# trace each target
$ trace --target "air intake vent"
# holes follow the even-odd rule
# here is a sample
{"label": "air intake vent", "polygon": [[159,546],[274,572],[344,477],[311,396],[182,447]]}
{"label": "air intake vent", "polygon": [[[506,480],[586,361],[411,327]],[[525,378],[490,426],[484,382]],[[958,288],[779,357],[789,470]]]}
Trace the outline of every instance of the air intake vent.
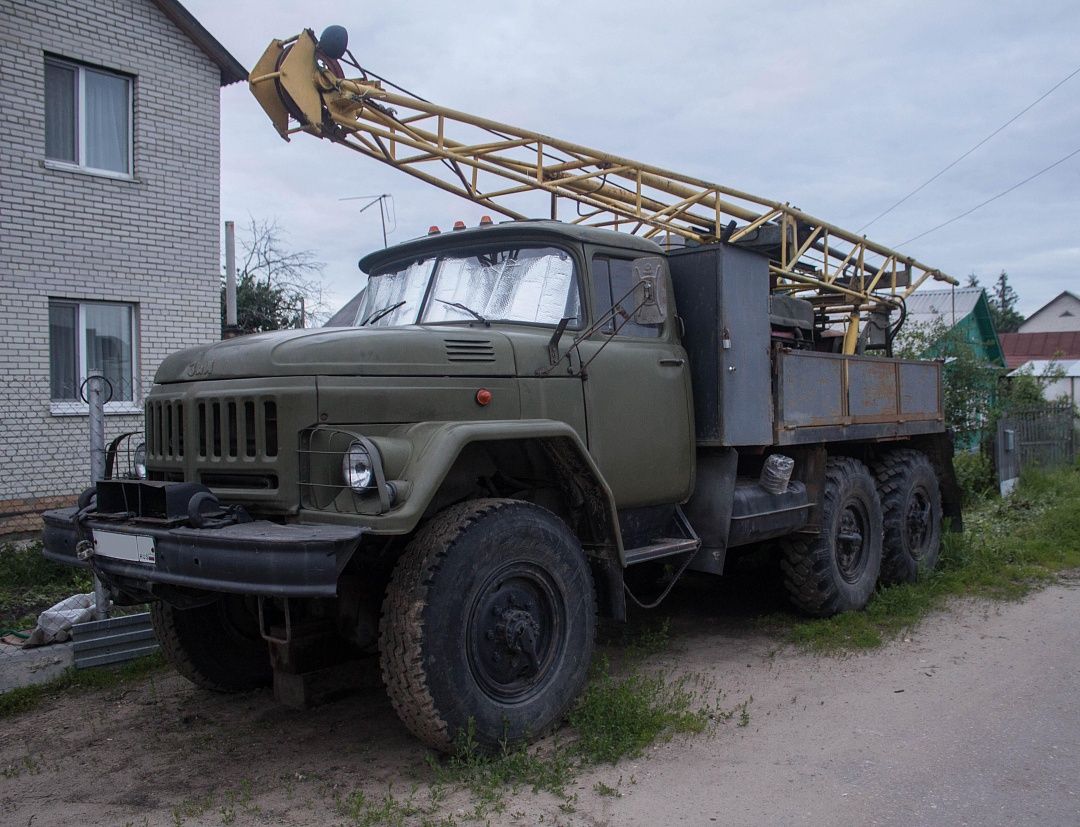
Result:
{"label": "air intake vent", "polygon": [[475,339],[444,339],[447,360],[453,362],[496,362],[494,347],[491,341]]}

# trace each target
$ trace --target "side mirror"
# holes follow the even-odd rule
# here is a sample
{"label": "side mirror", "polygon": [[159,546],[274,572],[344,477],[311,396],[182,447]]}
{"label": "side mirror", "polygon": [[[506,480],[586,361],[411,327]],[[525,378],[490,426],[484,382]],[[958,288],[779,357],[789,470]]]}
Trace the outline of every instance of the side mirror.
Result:
{"label": "side mirror", "polygon": [[662,258],[657,256],[637,258],[633,261],[634,296],[634,305],[636,309],[633,316],[634,323],[645,325],[661,324],[667,319],[668,300]]}

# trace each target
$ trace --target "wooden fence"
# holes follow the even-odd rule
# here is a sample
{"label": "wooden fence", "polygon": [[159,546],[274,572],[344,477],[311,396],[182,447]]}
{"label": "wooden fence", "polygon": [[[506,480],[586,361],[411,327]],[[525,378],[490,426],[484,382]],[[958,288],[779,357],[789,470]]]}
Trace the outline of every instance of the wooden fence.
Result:
{"label": "wooden fence", "polygon": [[1048,468],[1072,463],[1076,455],[1076,439],[1074,427],[1076,412],[1070,402],[1062,401],[1012,411],[998,421],[995,445],[995,461],[1000,488],[1003,494],[1011,490],[1024,469],[1035,467]]}

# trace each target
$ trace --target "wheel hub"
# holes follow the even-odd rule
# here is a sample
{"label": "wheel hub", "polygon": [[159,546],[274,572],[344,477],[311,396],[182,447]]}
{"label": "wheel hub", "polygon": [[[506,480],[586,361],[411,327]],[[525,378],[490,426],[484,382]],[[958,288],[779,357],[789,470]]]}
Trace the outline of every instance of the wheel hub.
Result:
{"label": "wheel hub", "polygon": [[929,500],[925,493],[921,491],[915,491],[910,498],[904,524],[908,549],[913,557],[918,558],[922,556],[926,544],[931,531],[930,520],[931,508]]}
{"label": "wheel hub", "polygon": [[527,567],[510,566],[510,570],[491,577],[479,592],[469,619],[468,638],[470,668],[477,682],[489,696],[501,701],[519,701],[530,695],[548,676],[558,648],[558,637],[564,633],[559,601],[546,573]]}
{"label": "wheel hub", "polygon": [[866,545],[865,516],[853,505],[848,505],[841,514],[836,539],[836,547],[837,563],[840,574],[849,583],[857,582],[867,563]]}

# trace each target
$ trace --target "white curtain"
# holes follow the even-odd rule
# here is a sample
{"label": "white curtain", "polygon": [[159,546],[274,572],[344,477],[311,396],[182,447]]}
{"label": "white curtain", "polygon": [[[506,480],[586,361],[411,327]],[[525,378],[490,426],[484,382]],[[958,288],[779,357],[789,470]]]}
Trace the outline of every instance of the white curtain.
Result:
{"label": "white curtain", "polygon": [[128,156],[129,150],[129,79],[84,68],[86,165],[93,168],[125,173],[130,171]]}
{"label": "white curtain", "polygon": [[123,305],[89,304],[83,306],[86,334],[86,365],[88,371],[100,370],[112,386],[112,401],[131,401],[133,397],[132,350],[132,308]]}
{"label": "white curtain", "polygon": [[72,67],[48,61],[45,65],[45,102],[46,158],[77,163],[76,144],[75,140],[76,130],[75,102],[76,98],[76,70]]}

